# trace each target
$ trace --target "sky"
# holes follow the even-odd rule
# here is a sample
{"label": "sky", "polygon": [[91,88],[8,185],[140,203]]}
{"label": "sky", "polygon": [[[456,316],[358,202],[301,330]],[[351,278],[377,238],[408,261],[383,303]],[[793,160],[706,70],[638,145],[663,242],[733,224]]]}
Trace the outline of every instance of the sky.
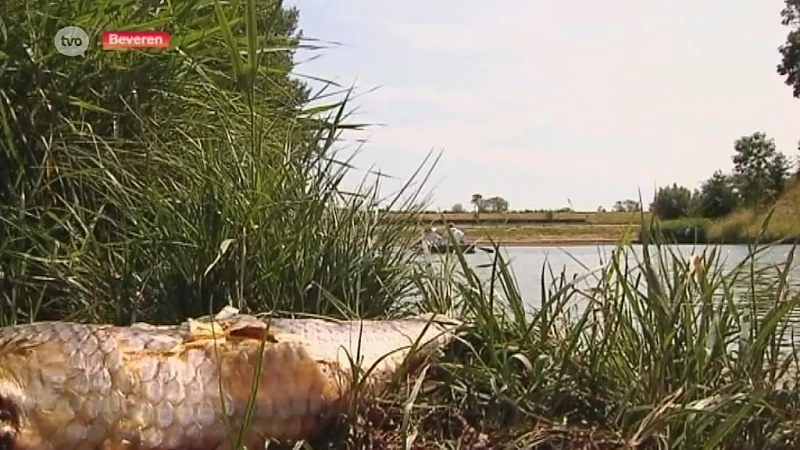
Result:
{"label": "sky", "polygon": [[365,131],[346,134],[342,145],[349,150],[364,142],[354,162],[359,169],[348,182],[354,183],[372,168],[395,177],[383,183],[384,194],[396,189],[414,173],[430,150],[443,153],[423,191],[430,193],[431,208],[448,209],[457,202],[468,207],[473,193],[506,198],[513,210],[569,207],[591,211],[640,194],[648,204],[656,187],[674,182],[694,188],[718,169],[730,172],[734,140],[757,131],[766,132],[794,162],[800,137],[800,104],[776,70],[781,46],[789,30],[780,24],[781,0],[611,0],[604,2],[565,0],[507,0],[494,6],[472,0],[401,1],[375,0],[291,0],[285,4],[298,7],[304,37],[322,40],[327,49],[297,54],[297,74],[332,80],[355,91],[351,121],[372,124]]}

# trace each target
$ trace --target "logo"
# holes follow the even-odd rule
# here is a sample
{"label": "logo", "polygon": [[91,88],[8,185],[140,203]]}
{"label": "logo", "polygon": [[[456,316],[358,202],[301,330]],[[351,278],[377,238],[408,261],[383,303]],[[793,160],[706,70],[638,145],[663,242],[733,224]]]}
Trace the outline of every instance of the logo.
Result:
{"label": "logo", "polygon": [[133,49],[162,49],[169,48],[170,40],[170,34],[167,32],[141,31],[133,31],[129,32],[119,31],[111,31],[102,33],[102,43],[103,49],[108,50]]}
{"label": "logo", "polygon": [[77,56],[84,56],[89,44],[89,36],[86,31],[79,27],[71,26],[67,26],[57,31],[54,39],[54,43],[57,51],[63,55],[72,57]]}

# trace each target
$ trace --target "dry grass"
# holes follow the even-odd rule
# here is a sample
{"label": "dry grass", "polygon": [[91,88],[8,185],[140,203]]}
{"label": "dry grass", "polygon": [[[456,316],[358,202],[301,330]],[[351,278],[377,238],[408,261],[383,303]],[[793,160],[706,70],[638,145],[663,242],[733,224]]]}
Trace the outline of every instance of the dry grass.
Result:
{"label": "dry grass", "polygon": [[[757,238],[761,233],[763,227],[763,240],[776,240],[787,239],[792,240],[800,238],[800,180],[795,180],[778,200],[775,204],[770,217],[770,209],[755,210],[751,208],[738,211],[712,225],[709,230],[709,235],[712,240],[726,242],[737,242],[750,241]],[[764,229],[766,219],[769,219]]]}
{"label": "dry grass", "polygon": [[467,226],[462,228],[470,240],[491,240],[503,243],[531,243],[569,241],[597,242],[602,241],[617,241],[623,237],[627,225],[600,224],[596,225],[582,225],[542,224],[540,225],[528,225],[507,227],[503,226]]}
{"label": "dry grass", "polygon": [[[566,213],[552,212],[552,222],[565,221],[590,224],[617,225],[632,223],[642,223],[642,213],[616,212],[572,212]],[[500,223],[507,222],[523,223],[527,221],[533,223],[548,221],[548,213],[542,212],[508,212],[506,213],[483,213],[479,215],[479,221]],[[452,213],[426,212],[419,215],[419,222],[439,222],[470,223],[475,221],[475,215],[471,213]],[[649,221],[652,213],[644,212],[644,221]],[[396,217],[402,217],[400,213]]]}

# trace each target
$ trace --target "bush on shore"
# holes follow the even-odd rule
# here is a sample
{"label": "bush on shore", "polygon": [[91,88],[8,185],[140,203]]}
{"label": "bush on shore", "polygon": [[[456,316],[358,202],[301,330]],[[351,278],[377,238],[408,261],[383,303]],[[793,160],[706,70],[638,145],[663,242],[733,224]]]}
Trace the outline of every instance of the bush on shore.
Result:
{"label": "bush on shore", "polygon": [[708,235],[707,231],[712,222],[708,219],[700,218],[683,218],[679,219],[659,221],[654,220],[649,223],[643,223],[639,231],[639,242],[651,242],[659,236],[664,238],[667,242],[682,243],[702,243],[708,241]]}
{"label": "bush on shore", "polygon": [[760,237],[760,241],[773,241],[791,242],[800,240],[800,180],[796,176],[789,184],[784,192],[770,208],[766,209],[745,208],[735,212],[714,223],[709,229],[710,236],[717,242],[751,242]]}

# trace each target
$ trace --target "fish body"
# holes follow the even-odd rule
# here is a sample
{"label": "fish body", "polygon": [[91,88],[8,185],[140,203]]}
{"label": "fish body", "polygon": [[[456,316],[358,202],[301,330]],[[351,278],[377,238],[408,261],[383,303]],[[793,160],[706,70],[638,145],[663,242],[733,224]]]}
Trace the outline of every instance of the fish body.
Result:
{"label": "fish body", "polygon": [[128,327],[64,322],[44,322],[0,328],[0,450],[221,450],[232,449],[253,397],[249,427],[240,442],[249,449],[262,448],[268,440],[294,440],[314,438],[332,418],[346,411],[355,368],[359,371],[373,369],[366,379],[367,390],[374,392],[402,368],[414,345],[419,357],[450,342],[458,322],[448,319],[442,324],[433,316],[381,321],[335,321],[320,319],[262,319],[227,308],[215,317],[193,320],[174,326],[133,325]]}

